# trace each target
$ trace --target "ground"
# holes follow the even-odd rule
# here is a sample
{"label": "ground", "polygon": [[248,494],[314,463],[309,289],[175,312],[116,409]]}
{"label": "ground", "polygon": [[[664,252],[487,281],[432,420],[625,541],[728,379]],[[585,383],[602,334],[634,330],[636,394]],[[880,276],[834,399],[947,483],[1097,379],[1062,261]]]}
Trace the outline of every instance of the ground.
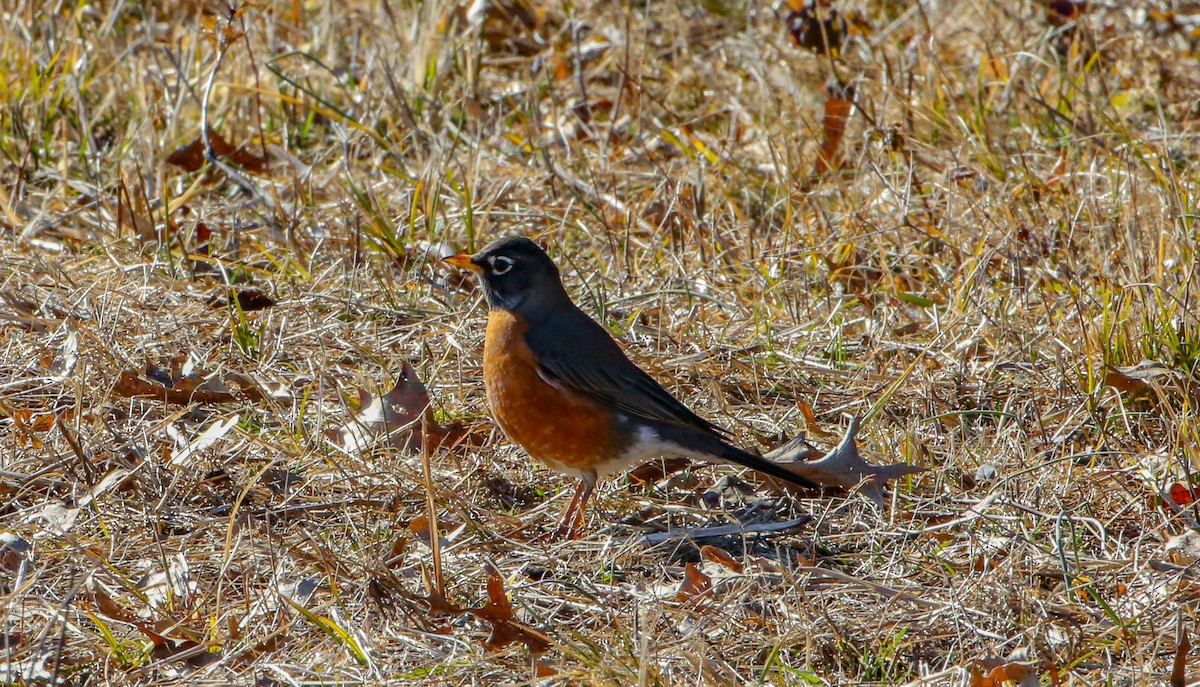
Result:
{"label": "ground", "polygon": [[[65,3],[13,0],[0,9],[0,582],[6,679],[27,684],[349,684],[810,685],[1196,685],[1200,468],[1200,288],[1196,281],[1200,8],[1189,2],[828,2],[817,8],[758,0],[413,2],[409,0]],[[880,504],[859,490],[782,494],[749,473],[702,465],[624,474],[602,483],[580,540],[544,542],[575,483],[532,463],[491,424],[479,372],[485,314],[478,287],[439,259],[510,233],[538,238],[561,266],[568,290],[656,379],[747,447],[766,453],[802,431],[822,451],[858,416],[860,451],[872,464],[909,463],[925,470],[890,483]],[[377,436],[370,414],[408,363],[401,405],[429,396],[433,411],[396,442]]]}

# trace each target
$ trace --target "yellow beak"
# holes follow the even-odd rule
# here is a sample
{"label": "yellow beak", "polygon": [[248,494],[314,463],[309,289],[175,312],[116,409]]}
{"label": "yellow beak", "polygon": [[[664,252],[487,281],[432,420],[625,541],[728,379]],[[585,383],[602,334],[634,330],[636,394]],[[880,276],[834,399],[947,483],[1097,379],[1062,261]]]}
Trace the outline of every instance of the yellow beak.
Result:
{"label": "yellow beak", "polygon": [[474,272],[482,272],[483,268],[472,261],[472,256],[465,254],[456,254],[442,259],[443,261],[455,267],[470,270]]}

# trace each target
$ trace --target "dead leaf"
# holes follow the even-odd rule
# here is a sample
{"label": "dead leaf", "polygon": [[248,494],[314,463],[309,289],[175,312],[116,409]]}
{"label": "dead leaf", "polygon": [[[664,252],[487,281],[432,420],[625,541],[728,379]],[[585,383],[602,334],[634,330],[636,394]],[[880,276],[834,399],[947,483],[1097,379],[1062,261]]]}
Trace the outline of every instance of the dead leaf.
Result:
{"label": "dead leaf", "polygon": [[290,493],[294,489],[297,484],[301,483],[304,479],[303,475],[286,469],[278,468],[269,468],[262,473],[261,480],[270,490],[278,496],[284,496]]}
{"label": "dead leaf", "polygon": [[488,603],[481,608],[468,610],[472,615],[491,624],[492,628],[491,634],[483,643],[488,650],[494,651],[518,641],[524,644],[531,653],[543,653],[553,643],[549,636],[516,620],[512,605],[507,596],[503,581],[499,573],[493,569],[487,579]]}
{"label": "dead leaf", "polygon": [[[277,302],[258,289],[236,290],[234,295],[238,308],[243,312],[250,312],[269,308],[275,306]],[[215,308],[224,308],[230,304],[230,299],[224,295],[214,295],[208,299],[208,306]]]}
{"label": "dead leaf", "polygon": [[122,234],[122,227],[129,226],[133,229],[136,236],[144,242],[152,241],[158,238],[156,227],[151,215],[145,192],[140,185],[136,183],[131,190],[122,178],[118,184],[117,193],[117,213],[118,235]]}
{"label": "dead leaf", "polygon": [[1124,396],[1133,399],[1152,394],[1155,399],[1161,399],[1165,391],[1177,394],[1184,394],[1194,401],[1200,400],[1200,388],[1180,369],[1158,361],[1146,360],[1132,366],[1112,366],[1105,373],[1104,384],[1115,388]]}
{"label": "dead leaf", "polygon": [[1174,659],[1170,680],[1171,687],[1186,687],[1187,683],[1186,671],[1187,665],[1187,661],[1191,648],[1189,635],[1186,628],[1182,625],[1182,619],[1180,619],[1178,630],[1179,636],[1177,650]]}
{"label": "dead leaf", "polygon": [[48,531],[58,535],[68,532],[72,529],[81,509],[66,506],[60,503],[51,502],[44,505],[34,513],[26,515],[23,521],[30,523],[40,520],[45,524]]}
{"label": "dead leaf", "polygon": [[739,574],[744,572],[744,565],[740,562],[734,559],[726,550],[710,545],[703,545],[700,549],[701,556],[708,560],[723,566]]}
{"label": "dead leaf", "polygon": [[[249,172],[263,172],[269,167],[267,158],[255,155],[244,146],[240,147],[233,146],[218,133],[210,127],[207,133],[214,156],[223,157]],[[205,161],[203,137],[198,135],[193,141],[172,151],[166,159],[167,163],[177,166],[188,172],[194,172],[203,167]]]}
{"label": "dead leaf", "polygon": [[88,595],[99,611],[107,617],[123,622],[137,622],[136,616],[123,608],[115,601],[107,588],[93,578],[88,581]]}
{"label": "dead leaf", "polygon": [[1038,687],[1040,683],[1035,664],[1026,660],[1028,651],[1020,647],[1005,658],[982,658],[972,660],[968,667],[971,678],[970,687],[1008,687],[1012,685],[1019,687]]}
{"label": "dead leaf", "polygon": [[[154,646],[152,653],[153,659],[161,661],[184,661],[189,667],[198,668],[217,662],[221,657],[219,652],[214,653],[194,639],[187,638],[179,639],[166,636],[155,631],[149,624],[141,622],[133,622],[135,626],[150,639]],[[175,629],[184,629],[176,624]]]}
{"label": "dead leaf", "polygon": [[1038,0],[1038,4],[1042,5],[1049,23],[1054,26],[1061,27],[1070,22],[1077,20],[1092,9],[1093,0]]}
{"label": "dead leaf", "polygon": [[384,562],[384,566],[388,568],[397,568],[402,567],[406,557],[407,548],[409,539],[402,537],[397,537],[392,546],[388,557]]}
{"label": "dead leaf", "polygon": [[676,595],[676,600],[682,602],[697,600],[711,594],[712,590],[712,579],[704,573],[692,562],[687,562],[685,566],[685,576]]}
{"label": "dead leaf", "polygon": [[826,99],[824,108],[823,127],[824,139],[810,175],[810,182],[830,171],[840,168],[841,164],[840,146],[845,134],[848,122],[854,111],[853,92],[850,86],[831,79],[826,86]]}
{"label": "dead leaf", "polygon": [[1178,482],[1169,486],[1167,492],[1174,503],[1181,506],[1186,506],[1200,499],[1200,488],[1190,488]]}
{"label": "dead leaf", "polygon": [[429,518],[421,514],[408,523],[407,529],[412,532],[423,542],[428,546],[432,544],[432,529],[430,525]]}
{"label": "dead leaf", "polygon": [[[192,403],[210,404],[215,403],[229,403],[241,399],[257,401],[264,397],[263,391],[251,377],[227,371],[222,377],[193,371],[187,374],[174,370],[169,371],[149,363],[141,375],[130,370],[122,371],[113,389],[118,395],[129,397],[151,396],[169,403],[184,405]],[[227,385],[224,379],[235,384],[236,390]]]}
{"label": "dead leaf", "polygon": [[833,438],[834,434],[825,430],[820,425],[811,406],[807,403],[803,401],[798,401],[797,405],[801,413],[805,420],[805,425],[807,432],[819,439]]}
{"label": "dead leaf", "polygon": [[[925,468],[902,463],[885,465],[870,464],[861,457],[857,447],[856,438],[861,426],[861,418],[852,418],[841,442],[822,458],[814,461],[796,460],[798,456],[803,455],[808,449],[803,434],[765,456],[782,464],[792,471],[824,486],[850,489],[861,484],[859,491],[870,498],[882,508],[885,504],[881,487],[889,481],[906,475],[925,471]],[[786,489],[791,487],[771,478],[767,480]]]}
{"label": "dead leaf", "polygon": [[445,445],[452,447],[458,445],[468,435],[460,423],[444,427],[437,423],[431,407],[427,389],[419,380],[411,363],[405,361],[399,378],[394,388],[381,398],[377,398],[365,390],[359,390],[359,409],[350,422],[339,428],[326,431],[326,437],[348,453],[360,452],[372,446],[379,438],[384,437],[390,445],[399,449],[420,451],[426,441],[430,446]]}

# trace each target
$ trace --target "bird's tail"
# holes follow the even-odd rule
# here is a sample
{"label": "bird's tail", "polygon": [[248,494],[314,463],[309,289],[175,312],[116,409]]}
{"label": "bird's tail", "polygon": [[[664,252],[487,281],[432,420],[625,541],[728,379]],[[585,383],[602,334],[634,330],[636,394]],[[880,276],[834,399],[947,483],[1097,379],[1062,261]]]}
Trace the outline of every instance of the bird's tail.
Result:
{"label": "bird's tail", "polygon": [[795,472],[783,465],[733,446],[714,435],[685,428],[663,427],[658,430],[661,438],[684,448],[691,457],[699,458],[714,462],[724,462],[740,465],[798,486],[811,489],[821,489],[820,485],[808,478]]}

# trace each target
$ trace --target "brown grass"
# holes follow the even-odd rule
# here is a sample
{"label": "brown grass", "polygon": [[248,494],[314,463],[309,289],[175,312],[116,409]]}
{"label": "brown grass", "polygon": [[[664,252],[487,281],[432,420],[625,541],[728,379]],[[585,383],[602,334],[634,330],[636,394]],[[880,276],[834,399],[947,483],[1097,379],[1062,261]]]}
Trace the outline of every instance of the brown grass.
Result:
{"label": "brown grass", "polygon": [[[666,3],[496,3],[382,2],[258,2],[234,16],[217,3],[64,3],[14,1],[0,14],[0,490],[3,494],[0,649],[13,682],[78,684],[522,683],[553,670],[552,684],[964,684],[998,684],[977,661],[1017,656],[1041,684],[1166,684],[1184,631],[1196,636],[1198,547],[1171,551],[1167,540],[1196,530],[1196,505],[1172,506],[1162,490],[1199,472],[1197,283],[1197,22],[1167,2],[1094,4],[1074,23],[1057,27],[1039,2],[835,3],[851,19],[851,40],[835,61],[795,46],[784,25],[785,7],[738,0]],[[578,301],[628,344],[636,359],[688,403],[763,451],[805,428],[798,402],[808,402],[829,432],[879,403],[862,436],[874,462],[910,461],[930,470],[896,485],[885,514],[858,495],[801,500],[713,485],[729,471],[698,467],[643,487],[623,477],[604,483],[583,541],[545,545],[527,537],[550,526],[573,486],[509,445],[489,422],[478,369],[484,313],[476,293],[436,260],[445,248],[472,249],[508,232],[544,237]],[[383,448],[347,456],[322,434],[348,420],[359,387],[383,391],[411,358],[443,419],[465,422],[473,440],[433,454],[432,484],[449,603],[481,607],[490,567],[498,571],[520,622],[548,634],[554,646],[536,657],[520,642],[490,651],[485,618],[433,614],[424,601],[433,553],[407,525],[427,511],[420,456]],[[118,393],[121,373],[184,367],[203,377],[242,375],[272,392],[257,400],[181,405]],[[821,149],[827,81],[851,85],[855,105],[834,171],[810,179]],[[783,520],[809,512],[812,524],[783,533],[647,544],[643,534],[726,523]],[[190,174],[165,163],[171,151],[199,139],[203,120],[239,151]],[[678,599],[688,561],[713,579],[711,592]],[[247,313],[230,303],[237,290],[256,288],[278,303]],[[700,544],[718,545],[746,566],[741,574],[699,555]],[[1200,660],[1184,653],[1175,684],[1200,680]],[[196,439],[218,421],[231,428],[205,448]]]}

